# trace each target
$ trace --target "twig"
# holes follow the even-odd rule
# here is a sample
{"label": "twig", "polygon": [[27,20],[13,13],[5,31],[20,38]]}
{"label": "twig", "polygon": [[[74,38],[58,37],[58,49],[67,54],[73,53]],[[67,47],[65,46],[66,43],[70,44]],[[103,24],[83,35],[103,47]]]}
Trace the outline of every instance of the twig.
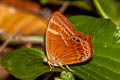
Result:
{"label": "twig", "polygon": [[[43,37],[38,36],[40,37],[34,36],[16,36],[12,37],[12,39],[10,41],[10,43],[19,44],[26,44],[24,43],[29,42],[35,44],[39,44],[43,43]],[[11,35],[8,35],[2,34],[0,38],[5,39],[6,39]]]}
{"label": "twig", "polygon": [[47,8],[43,8],[42,10],[41,8],[40,14],[48,20],[49,20],[50,16],[51,18],[52,12],[51,10]]}
{"label": "twig", "polygon": [[[42,8],[44,9],[40,9],[42,10],[38,13],[40,14],[45,17],[45,18],[49,20],[50,16],[51,18],[52,12],[51,10],[47,8]],[[64,2],[64,3],[60,8],[58,11],[62,13],[65,11],[69,4],[69,1],[68,1]]]}
{"label": "twig", "polygon": [[66,10],[69,4],[69,1],[68,1],[64,2],[64,3],[60,8],[58,11],[62,13]]}
{"label": "twig", "polygon": [[4,42],[0,48],[0,57],[4,56],[2,53],[2,52],[7,45],[8,45],[12,38],[16,35],[21,31],[23,27],[22,27],[18,30],[20,31],[15,32],[13,35],[9,36],[7,40]]}
{"label": "twig", "polygon": [[2,52],[4,48],[8,45],[13,36],[9,36],[9,38],[4,42],[0,48],[0,57],[4,56],[3,55]]}

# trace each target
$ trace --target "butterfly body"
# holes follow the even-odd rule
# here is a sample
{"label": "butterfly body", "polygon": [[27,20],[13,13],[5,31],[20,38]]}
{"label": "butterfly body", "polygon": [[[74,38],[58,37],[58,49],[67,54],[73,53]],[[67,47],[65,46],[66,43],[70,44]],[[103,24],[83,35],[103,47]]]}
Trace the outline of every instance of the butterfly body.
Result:
{"label": "butterfly body", "polygon": [[55,12],[51,18],[49,22],[46,34],[46,43],[47,59],[48,63],[50,66],[51,67],[58,66],[63,67],[63,65],[68,65],[77,63],[86,61],[91,58],[93,54],[92,45],[92,37],[81,32],[77,32],[74,27],[67,19],[67,18],[58,12]]}

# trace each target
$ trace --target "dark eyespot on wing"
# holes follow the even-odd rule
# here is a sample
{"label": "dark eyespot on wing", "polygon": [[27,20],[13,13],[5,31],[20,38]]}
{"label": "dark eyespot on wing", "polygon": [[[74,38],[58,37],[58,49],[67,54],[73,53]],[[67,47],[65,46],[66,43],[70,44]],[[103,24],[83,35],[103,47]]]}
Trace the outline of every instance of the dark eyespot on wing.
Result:
{"label": "dark eyespot on wing", "polygon": [[90,51],[85,51],[85,55],[86,53],[88,56],[89,52]]}
{"label": "dark eyespot on wing", "polygon": [[80,39],[77,39],[76,42],[80,42]]}
{"label": "dark eyespot on wing", "polygon": [[82,38],[82,35],[78,35],[78,37]]}
{"label": "dark eyespot on wing", "polygon": [[75,40],[77,38],[74,37],[71,39]]}

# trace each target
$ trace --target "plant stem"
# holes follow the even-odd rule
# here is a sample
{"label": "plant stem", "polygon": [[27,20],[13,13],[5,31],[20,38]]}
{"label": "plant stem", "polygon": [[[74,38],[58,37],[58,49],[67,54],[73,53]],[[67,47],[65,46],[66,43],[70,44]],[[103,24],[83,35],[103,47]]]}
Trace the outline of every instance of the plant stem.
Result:
{"label": "plant stem", "polygon": [[[44,37],[42,36],[15,36],[10,39],[10,43],[19,44],[30,42],[34,44],[39,44],[43,43]],[[9,39],[10,35],[0,35],[0,39],[3,40],[1,41],[8,40],[8,37]]]}
{"label": "plant stem", "polygon": [[102,8],[98,0],[93,0],[94,3],[96,7],[102,16],[103,18],[107,19],[111,18],[109,17],[108,16]]}

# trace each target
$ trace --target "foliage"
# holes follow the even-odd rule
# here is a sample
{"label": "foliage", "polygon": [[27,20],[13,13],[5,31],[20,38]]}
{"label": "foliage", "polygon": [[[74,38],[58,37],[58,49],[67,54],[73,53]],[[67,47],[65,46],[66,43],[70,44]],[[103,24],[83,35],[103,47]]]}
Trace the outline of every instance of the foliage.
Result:
{"label": "foliage", "polygon": [[[3,34],[11,35],[15,34],[20,35],[39,35],[37,34],[42,35],[45,33],[47,26],[47,24],[48,20],[47,20],[41,16],[38,17],[37,15],[34,15],[26,11],[25,13],[25,11],[21,11],[15,8],[9,6],[3,5],[5,4],[0,4],[0,33]],[[7,0],[3,0],[5,1]],[[0,37],[1,39],[1,35]]]}
{"label": "foliage", "polygon": [[75,80],[75,79],[72,73],[68,72],[62,71],[60,77],[61,78],[57,77],[56,76],[55,80]]}
{"label": "foliage", "polygon": [[119,7],[120,1],[118,0],[93,0],[93,1],[95,5],[95,6],[100,14],[105,18],[110,18],[108,19],[114,20],[112,21],[119,25],[120,21],[120,13],[119,15],[120,11],[120,8],[119,10],[120,5]]}
{"label": "foliage", "polygon": [[[83,32],[86,34],[92,35],[93,40],[94,54],[93,58],[87,62],[83,63],[73,64],[75,65],[70,65],[70,68],[74,70],[73,74],[77,75],[79,77],[84,79],[85,80],[119,80],[120,76],[120,57],[119,59],[120,53],[120,27],[116,26],[115,24],[111,22],[111,20],[99,18],[95,18],[88,16],[72,16],[74,17],[70,17],[69,19],[75,27],[77,31],[82,32]],[[7,71],[16,77],[22,79],[31,79],[31,80],[36,78],[44,73],[49,72],[49,67],[47,63],[44,63],[42,57],[44,56],[43,52],[40,51],[35,49],[29,48],[22,48],[24,49],[19,49],[15,51],[14,51],[4,58],[2,60],[2,64]],[[63,70],[61,69],[56,67],[51,71],[55,71],[60,72]]]}

